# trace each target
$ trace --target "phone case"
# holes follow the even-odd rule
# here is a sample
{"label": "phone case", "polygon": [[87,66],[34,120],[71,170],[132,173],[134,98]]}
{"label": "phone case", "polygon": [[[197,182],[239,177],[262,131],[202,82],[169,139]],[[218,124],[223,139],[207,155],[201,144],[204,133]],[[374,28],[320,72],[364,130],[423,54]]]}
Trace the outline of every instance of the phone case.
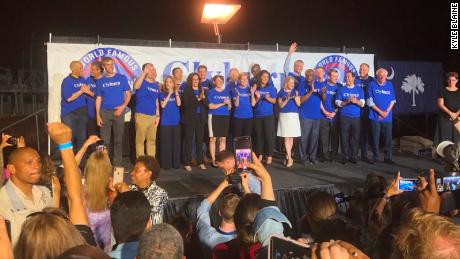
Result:
{"label": "phone case", "polygon": [[124,168],[122,167],[116,167],[114,168],[113,177],[113,183],[114,185],[118,183],[120,183],[124,181]]}

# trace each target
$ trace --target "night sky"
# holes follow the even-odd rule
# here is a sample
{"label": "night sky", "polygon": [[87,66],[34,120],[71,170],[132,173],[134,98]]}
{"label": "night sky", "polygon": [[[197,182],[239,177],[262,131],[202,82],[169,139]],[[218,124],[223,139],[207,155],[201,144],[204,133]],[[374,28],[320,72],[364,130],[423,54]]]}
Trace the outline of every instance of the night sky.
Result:
{"label": "night sky", "polygon": [[[225,43],[275,44],[276,42],[287,45],[294,41],[304,46],[347,47],[365,47],[368,52],[376,54],[376,59],[431,61],[442,62],[446,71],[460,71],[460,50],[450,50],[450,1],[380,0],[301,1],[281,0],[243,0],[241,9],[227,24],[219,27]],[[49,31],[58,36],[72,36],[95,37],[98,33],[101,37],[164,40],[215,42],[212,25],[200,24],[202,1],[194,0],[177,0],[161,1],[149,0],[113,1],[60,0],[40,1],[0,0],[0,18],[1,52],[0,67],[18,68],[23,67],[29,68],[31,55],[34,69],[46,70],[46,50],[43,44],[47,39]]]}

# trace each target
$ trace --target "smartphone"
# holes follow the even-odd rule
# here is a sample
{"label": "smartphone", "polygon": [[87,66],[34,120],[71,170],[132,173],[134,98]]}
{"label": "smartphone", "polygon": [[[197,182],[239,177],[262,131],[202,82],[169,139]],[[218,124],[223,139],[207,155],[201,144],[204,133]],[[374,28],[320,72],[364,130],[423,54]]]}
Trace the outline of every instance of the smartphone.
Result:
{"label": "smartphone", "polygon": [[301,243],[295,240],[289,239],[285,237],[274,235],[270,236],[269,249],[269,253],[268,258],[273,259],[296,258],[310,258],[311,252],[310,247],[303,243]]}
{"label": "smartphone", "polygon": [[116,167],[114,168],[113,177],[113,185],[114,185],[118,183],[122,183],[124,180],[124,168],[122,167]]}
{"label": "smartphone", "polygon": [[13,145],[11,146],[16,146],[17,144],[17,138],[11,137],[5,142],[8,144]]}
{"label": "smartphone", "polygon": [[241,136],[243,137],[238,137],[234,138],[235,160],[235,165],[236,169],[240,172],[247,171],[246,161],[247,162],[252,162],[252,146],[251,137],[247,136]]}
{"label": "smartphone", "polygon": [[401,178],[398,183],[398,189],[404,191],[413,191],[417,190],[417,186],[420,182],[420,180],[416,178]]}
{"label": "smartphone", "polygon": [[460,189],[460,176],[450,176],[448,177],[443,177],[442,180],[442,184],[443,190],[441,191],[455,191]]}
{"label": "smartphone", "polygon": [[345,199],[345,195],[342,193],[338,193],[334,195],[336,203],[338,204],[342,203],[346,201]]}
{"label": "smartphone", "polygon": [[8,236],[10,241],[11,241],[11,223],[10,221],[5,219],[5,223],[7,231]]}

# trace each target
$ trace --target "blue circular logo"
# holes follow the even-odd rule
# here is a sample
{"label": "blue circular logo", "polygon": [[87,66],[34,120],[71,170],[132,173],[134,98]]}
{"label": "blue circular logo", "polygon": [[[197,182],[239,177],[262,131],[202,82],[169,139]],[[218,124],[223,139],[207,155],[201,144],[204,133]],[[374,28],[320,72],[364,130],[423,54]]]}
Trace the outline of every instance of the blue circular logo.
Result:
{"label": "blue circular logo", "polygon": [[325,75],[326,79],[329,70],[334,69],[338,71],[339,77],[338,82],[344,82],[345,78],[345,74],[349,71],[350,71],[355,75],[357,75],[357,70],[351,61],[345,57],[340,55],[330,55],[323,58],[316,64],[315,69],[322,66],[326,74]]}
{"label": "blue circular logo", "polygon": [[129,54],[122,50],[115,48],[97,48],[90,51],[83,56],[80,60],[83,65],[83,76],[87,78],[90,74],[90,64],[94,61],[102,61],[102,58],[109,57],[113,59],[116,72],[125,75],[128,79],[131,85],[132,85],[136,78],[140,76],[141,72],[141,68],[135,59],[130,56]]}

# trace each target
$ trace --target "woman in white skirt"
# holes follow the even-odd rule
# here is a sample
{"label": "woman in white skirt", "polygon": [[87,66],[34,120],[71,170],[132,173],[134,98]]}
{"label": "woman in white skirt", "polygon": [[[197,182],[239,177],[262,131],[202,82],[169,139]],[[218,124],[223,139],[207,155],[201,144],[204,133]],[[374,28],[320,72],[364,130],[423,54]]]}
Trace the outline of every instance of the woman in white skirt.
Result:
{"label": "woman in white skirt", "polygon": [[299,115],[299,107],[301,104],[300,97],[298,93],[294,88],[294,77],[289,76],[285,79],[283,88],[279,92],[277,96],[277,101],[280,108],[279,121],[278,119],[277,137],[283,137],[286,151],[286,159],[283,164],[287,167],[292,167],[293,161],[291,154],[293,145],[293,138],[301,136],[300,124]]}

